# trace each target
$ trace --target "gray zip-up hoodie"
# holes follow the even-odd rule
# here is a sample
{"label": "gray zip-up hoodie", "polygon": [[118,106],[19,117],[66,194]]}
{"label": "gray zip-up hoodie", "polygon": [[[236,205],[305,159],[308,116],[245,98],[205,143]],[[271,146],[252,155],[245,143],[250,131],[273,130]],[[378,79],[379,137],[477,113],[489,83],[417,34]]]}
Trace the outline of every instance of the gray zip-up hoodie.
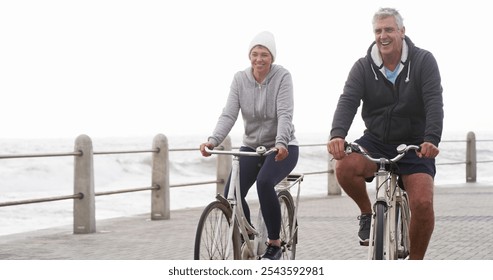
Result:
{"label": "gray zip-up hoodie", "polygon": [[298,144],[294,134],[295,129],[292,122],[294,102],[293,101],[293,87],[291,75],[288,70],[279,65],[273,64],[269,73],[262,84],[258,84],[254,79],[251,67],[236,73],[232,82],[229,95],[225,106],[214,130],[208,141],[217,147],[226,137],[230,132],[234,125],[241,109],[244,126],[243,145],[254,149],[261,145],[270,148],[276,145],[281,145],[285,147]]}
{"label": "gray zip-up hoodie", "polygon": [[338,137],[345,138],[348,132],[361,101],[363,100],[362,115],[366,128],[365,133],[370,133],[385,143],[400,144],[420,144],[424,141],[430,142],[437,146],[441,140],[444,114],[443,107],[441,79],[436,60],[430,52],[416,47],[406,35],[404,45],[399,74],[394,84],[387,79],[383,70],[383,63],[379,55],[375,42],[369,47],[366,57],[359,59],[354,65],[350,72],[337,106],[332,125],[331,138]]}

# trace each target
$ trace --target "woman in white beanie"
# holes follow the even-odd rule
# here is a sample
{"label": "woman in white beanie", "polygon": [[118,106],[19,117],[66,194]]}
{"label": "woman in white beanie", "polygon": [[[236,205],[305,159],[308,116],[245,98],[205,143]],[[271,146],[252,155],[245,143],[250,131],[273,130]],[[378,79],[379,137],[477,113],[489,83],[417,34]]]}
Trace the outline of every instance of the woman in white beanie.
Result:
{"label": "woman in white beanie", "polygon": [[[203,156],[211,156],[205,150],[205,146],[212,149],[220,144],[230,132],[236,121],[240,111],[244,122],[244,132],[241,150],[246,151],[254,151],[259,146],[264,146],[268,149],[275,147],[279,151],[266,157],[240,157],[240,182],[243,207],[248,218],[250,218],[250,212],[245,197],[256,180],[259,200],[268,233],[268,247],[262,259],[279,259],[282,252],[279,236],[281,224],[281,215],[279,202],[274,187],[294,169],[297,163],[299,153],[298,144],[294,134],[293,115],[293,87],[291,75],[288,70],[279,65],[273,64],[276,57],[276,46],[273,34],[268,31],[264,31],[255,36],[249,46],[249,57],[251,66],[235,74],[230,88],[230,92],[225,106],[213,132],[206,142],[200,145],[200,150]],[[227,194],[229,186],[229,180],[226,185],[225,194]]]}

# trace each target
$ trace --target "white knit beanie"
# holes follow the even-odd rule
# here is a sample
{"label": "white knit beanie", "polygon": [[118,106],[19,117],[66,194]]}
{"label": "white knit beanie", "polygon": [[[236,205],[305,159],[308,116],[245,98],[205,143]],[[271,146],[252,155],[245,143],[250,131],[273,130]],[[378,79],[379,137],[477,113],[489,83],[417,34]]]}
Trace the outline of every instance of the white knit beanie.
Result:
{"label": "white knit beanie", "polygon": [[271,32],[267,31],[263,31],[255,36],[251,42],[249,48],[249,56],[251,52],[251,51],[255,46],[260,45],[267,48],[270,52],[274,62],[276,55],[276,46],[274,36]]}

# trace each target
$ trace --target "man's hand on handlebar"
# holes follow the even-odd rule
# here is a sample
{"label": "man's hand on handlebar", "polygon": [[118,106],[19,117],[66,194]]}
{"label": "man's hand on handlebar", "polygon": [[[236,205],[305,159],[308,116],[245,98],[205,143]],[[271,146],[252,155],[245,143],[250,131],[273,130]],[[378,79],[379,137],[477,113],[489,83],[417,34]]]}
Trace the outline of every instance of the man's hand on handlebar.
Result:
{"label": "man's hand on handlebar", "polygon": [[433,144],[429,142],[423,142],[420,146],[421,148],[419,152],[417,150],[417,153],[418,157],[423,158],[435,158],[439,153],[439,149]]}
{"label": "man's hand on handlebar", "polygon": [[342,138],[337,137],[332,139],[328,142],[327,147],[328,152],[332,155],[334,159],[339,160],[345,157],[346,156],[345,149],[345,140]]}

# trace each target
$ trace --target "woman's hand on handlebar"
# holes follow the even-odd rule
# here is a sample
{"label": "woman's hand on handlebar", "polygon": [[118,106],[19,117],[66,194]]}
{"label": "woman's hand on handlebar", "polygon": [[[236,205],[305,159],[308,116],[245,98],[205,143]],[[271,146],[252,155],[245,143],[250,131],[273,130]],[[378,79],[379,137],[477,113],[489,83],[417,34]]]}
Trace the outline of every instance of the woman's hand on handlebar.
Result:
{"label": "woman's hand on handlebar", "polygon": [[207,153],[205,149],[205,147],[208,147],[211,151],[214,147],[213,144],[208,142],[204,143],[203,142],[200,146],[200,151],[202,155],[202,156],[207,157],[211,156],[211,154]]}
{"label": "woman's hand on handlebar", "polygon": [[280,145],[279,145],[274,148],[277,150],[277,153],[275,157],[275,161],[281,161],[288,157],[289,153],[287,149],[284,146]]}
{"label": "woman's hand on handlebar", "polygon": [[433,144],[429,142],[423,142],[420,146],[421,148],[419,152],[417,150],[417,155],[421,158],[435,158],[439,153],[439,149]]}
{"label": "woman's hand on handlebar", "polygon": [[334,159],[339,160],[345,157],[346,156],[345,149],[345,140],[342,138],[337,137],[330,140],[327,145],[327,151],[332,155]]}

